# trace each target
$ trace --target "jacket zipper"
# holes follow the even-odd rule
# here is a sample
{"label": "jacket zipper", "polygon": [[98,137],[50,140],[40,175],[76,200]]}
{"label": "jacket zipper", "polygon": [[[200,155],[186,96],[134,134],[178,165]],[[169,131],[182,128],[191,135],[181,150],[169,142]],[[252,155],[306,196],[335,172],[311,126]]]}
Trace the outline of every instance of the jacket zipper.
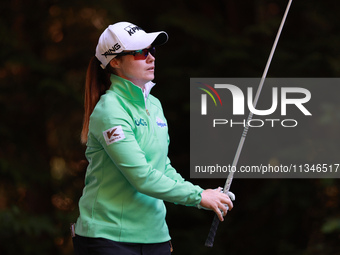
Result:
{"label": "jacket zipper", "polygon": [[147,99],[143,90],[143,96],[145,105],[145,109],[148,116],[150,116],[150,114],[147,108]]}
{"label": "jacket zipper", "polygon": [[151,116],[147,107],[147,98],[144,97],[145,107],[146,112],[149,118],[149,122],[151,126],[152,134],[153,136],[154,134],[154,125],[153,127]]}

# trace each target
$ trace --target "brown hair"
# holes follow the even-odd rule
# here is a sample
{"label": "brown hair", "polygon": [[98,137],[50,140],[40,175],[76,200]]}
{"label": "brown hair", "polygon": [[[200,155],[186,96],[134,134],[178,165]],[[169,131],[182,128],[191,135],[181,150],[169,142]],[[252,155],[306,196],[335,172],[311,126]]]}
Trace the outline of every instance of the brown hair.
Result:
{"label": "brown hair", "polygon": [[81,142],[86,145],[89,126],[89,120],[95,106],[100,98],[111,85],[110,77],[113,70],[109,64],[106,69],[102,69],[100,65],[100,61],[94,56],[93,56],[89,64],[86,75],[85,91],[84,104],[84,116],[83,125],[81,133]]}

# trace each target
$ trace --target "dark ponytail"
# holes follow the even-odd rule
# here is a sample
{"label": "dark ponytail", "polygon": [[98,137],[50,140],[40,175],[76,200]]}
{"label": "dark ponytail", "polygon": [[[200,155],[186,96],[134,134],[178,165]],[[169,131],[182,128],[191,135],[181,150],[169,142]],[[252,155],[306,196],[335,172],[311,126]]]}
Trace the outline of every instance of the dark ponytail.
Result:
{"label": "dark ponytail", "polygon": [[95,106],[100,98],[111,85],[110,78],[111,74],[109,70],[101,68],[99,61],[94,55],[90,61],[87,71],[85,87],[84,110],[84,115],[83,126],[81,134],[81,142],[86,145],[89,126],[89,120]]}

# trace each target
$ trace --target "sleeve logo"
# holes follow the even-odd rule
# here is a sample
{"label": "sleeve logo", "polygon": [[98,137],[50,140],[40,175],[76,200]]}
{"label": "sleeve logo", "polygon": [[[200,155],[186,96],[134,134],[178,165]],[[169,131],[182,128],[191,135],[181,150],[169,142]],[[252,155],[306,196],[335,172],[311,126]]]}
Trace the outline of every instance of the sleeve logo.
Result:
{"label": "sleeve logo", "polygon": [[122,129],[122,126],[117,126],[103,132],[103,135],[107,145],[109,145],[113,143],[124,139],[125,137],[124,133]]}
{"label": "sleeve logo", "polygon": [[158,117],[156,119],[156,123],[159,127],[163,128],[168,126],[167,125],[163,120]]}

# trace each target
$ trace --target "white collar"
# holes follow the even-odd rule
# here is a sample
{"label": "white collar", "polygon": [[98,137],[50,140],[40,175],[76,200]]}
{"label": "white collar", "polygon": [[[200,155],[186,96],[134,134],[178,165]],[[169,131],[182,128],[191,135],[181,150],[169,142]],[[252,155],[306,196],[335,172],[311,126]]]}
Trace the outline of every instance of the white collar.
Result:
{"label": "white collar", "polygon": [[153,87],[154,85],[155,87],[155,83],[154,83],[150,81],[151,82],[147,82],[144,86],[144,89],[142,89],[145,99],[147,99],[148,95],[149,95],[151,90]]}

